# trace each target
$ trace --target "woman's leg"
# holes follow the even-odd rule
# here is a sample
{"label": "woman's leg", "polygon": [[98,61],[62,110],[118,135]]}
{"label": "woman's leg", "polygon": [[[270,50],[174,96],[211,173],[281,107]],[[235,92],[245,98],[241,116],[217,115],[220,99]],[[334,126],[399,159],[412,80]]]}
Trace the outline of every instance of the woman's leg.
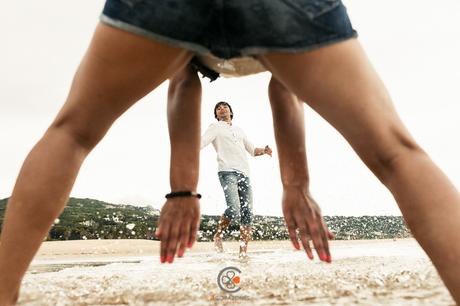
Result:
{"label": "woman's leg", "polygon": [[187,51],[161,44],[100,24],[96,29],[93,39],[85,56],[82,61],[73,81],[69,95],[64,106],[41,140],[34,147],[25,161],[19,175],[8,205],[1,237],[0,254],[0,305],[8,305],[14,302],[17,296],[21,280],[28,266],[53,222],[65,205],[81,164],[87,155],[104,135],[116,119],[134,103],[159,85],[176,70],[182,68],[191,57]]}
{"label": "woman's leg", "polygon": [[460,254],[460,246],[457,242],[460,238],[460,197],[458,192],[448,179],[417,144],[408,132],[397,115],[393,106],[389,95],[367,58],[357,39],[352,39],[307,53],[291,54],[269,54],[260,58],[276,77],[284,83],[289,90],[305,101],[343,135],[365,163],[393,194],[414,236],[429,255],[454,298],[460,303],[460,265],[458,261]]}

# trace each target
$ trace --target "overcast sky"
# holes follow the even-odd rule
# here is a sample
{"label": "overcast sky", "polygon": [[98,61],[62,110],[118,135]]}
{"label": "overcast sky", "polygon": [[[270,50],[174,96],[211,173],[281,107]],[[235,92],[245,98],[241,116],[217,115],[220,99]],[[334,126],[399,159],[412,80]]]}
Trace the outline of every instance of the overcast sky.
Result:
{"label": "overcast sky", "polygon": [[[425,1],[405,0],[351,0],[345,1],[354,26],[358,30],[360,40],[391,94],[397,109],[413,135],[456,185],[460,187],[460,119],[460,0]],[[0,198],[9,197],[20,167],[26,155],[45,130],[64,102],[73,75],[91,37],[103,4],[100,0],[58,0],[36,1],[1,1],[0,23]],[[155,91],[140,101],[118,120],[105,138],[88,158],[81,171],[71,195],[75,197],[88,197],[110,202],[161,207],[165,193],[169,192],[169,145],[166,120],[166,82]],[[400,215],[399,211],[390,194],[357,158],[349,146],[333,128],[306,107],[307,145],[312,192],[321,206],[325,215]],[[211,84],[203,81],[202,131],[213,121],[213,105],[220,100],[230,101],[235,113],[234,124],[243,128],[250,139],[257,146],[269,145],[275,148],[267,90],[269,73],[237,79],[221,79]],[[281,215],[281,190],[277,154],[270,158],[266,156],[250,159],[254,196],[254,210],[256,214]],[[210,146],[202,151],[199,190],[203,195],[201,202],[203,214],[221,214],[225,207],[223,193],[217,178],[217,166],[214,149]]]}

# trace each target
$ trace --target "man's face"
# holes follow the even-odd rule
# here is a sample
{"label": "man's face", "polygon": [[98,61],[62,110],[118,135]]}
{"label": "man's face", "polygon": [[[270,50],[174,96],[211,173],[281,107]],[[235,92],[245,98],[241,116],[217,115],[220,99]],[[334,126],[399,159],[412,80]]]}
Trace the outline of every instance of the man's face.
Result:
{"label": "man's face", "polygon": [[229,118],[231,117],[231,112],[229,107],[225,104],[220,104],[216,109],[216,113],[217,117],[219,120]]}

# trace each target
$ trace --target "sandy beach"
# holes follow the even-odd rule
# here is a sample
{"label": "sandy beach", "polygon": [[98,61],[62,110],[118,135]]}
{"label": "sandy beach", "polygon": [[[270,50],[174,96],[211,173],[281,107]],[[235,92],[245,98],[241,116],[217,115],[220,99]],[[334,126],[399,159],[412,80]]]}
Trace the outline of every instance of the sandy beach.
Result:
{"label": "sandy beach", "polygon": [[[173,264],[159,264],[159,242],[143,240],[100,240],[44,242],[24,279],[18,305],[236,305],[413,305],[455,305],[427,257],[413,239],[396,240],[374,240],[332,241],[333,263],[328,265],[317,260],[309,261],[303,252],[294,250],[289,241],[273,241],[251,242],[248,261],[242,261],[237,258],[238,242],[228,242],[224,244],[226,253],[216,254],[211,243],[198,243],[181,259],[176,259]],[[226,267],[235,267],[240,271],[238,287],[240,291],[228,294],[217,285],[218,273]]]}

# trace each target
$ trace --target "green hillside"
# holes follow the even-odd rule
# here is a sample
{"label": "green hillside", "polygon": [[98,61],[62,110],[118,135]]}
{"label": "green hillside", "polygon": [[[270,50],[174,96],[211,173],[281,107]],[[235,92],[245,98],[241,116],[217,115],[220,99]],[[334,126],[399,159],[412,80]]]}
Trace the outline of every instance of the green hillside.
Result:
{"label": "green hillside", "polygon": [[[61,215],[56,221],[49,233],[47,240],[110,239],[156,239],[154,235],[158,223],[159,211],[151,207],[142,207],[127,205],[118,205],[92,199],[70,198],[68,204]],[[411,235],[402,218],[397,216],[365,216],[359,217],[325,216],[325,220],[328,226],[336,235],[336,239],[368,239],[401,238],[410,237]],[[271,240],[288,239],[283,217],[263,216],[254,216],[253,235],[254,240]],[[202,215],[200,229],[197,236],[198,241],[211,241],[220,216]],[[239,239],[239,225],[233,221],[223,237],[227,239]],[[0,202],[0,224],[2,224],[7,201],[3,198]]]}

